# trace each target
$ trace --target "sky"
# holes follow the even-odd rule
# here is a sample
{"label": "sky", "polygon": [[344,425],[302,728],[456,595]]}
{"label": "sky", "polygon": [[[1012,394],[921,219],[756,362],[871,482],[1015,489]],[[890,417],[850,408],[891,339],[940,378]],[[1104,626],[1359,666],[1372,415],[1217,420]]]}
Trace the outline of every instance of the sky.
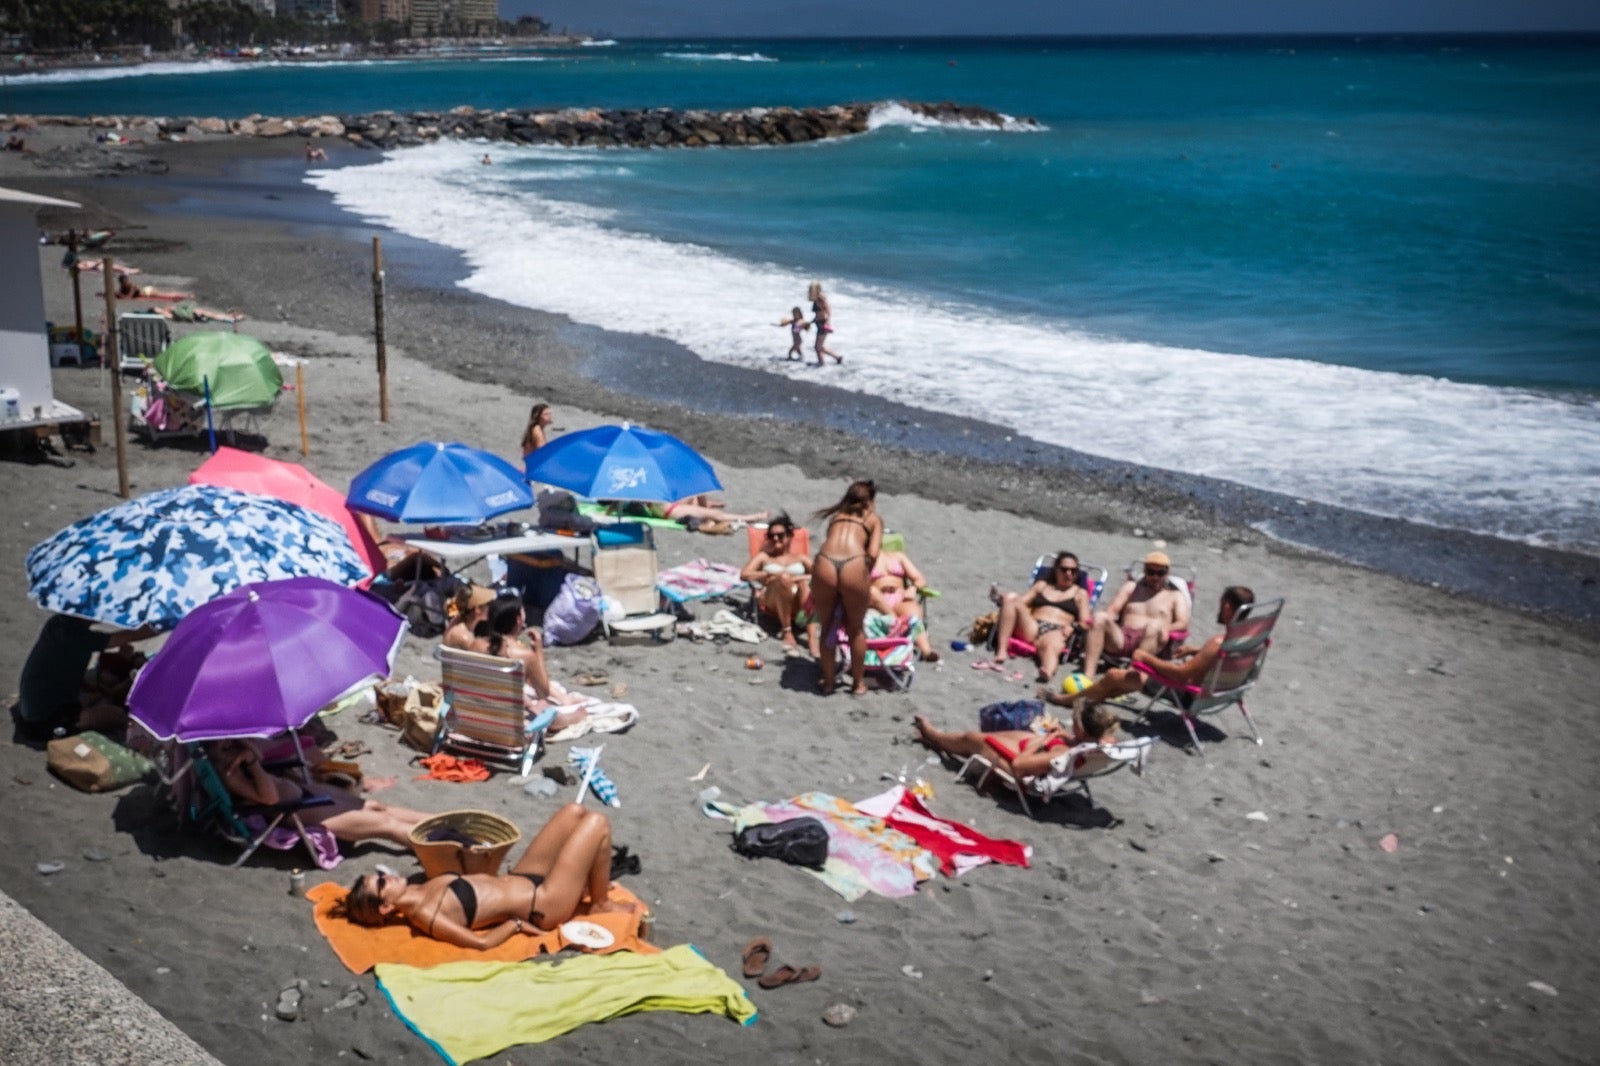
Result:
{"label": "sky", "polygon": [[503,19],[533,13],[550,21],[554,29],[597,36],[698,37],[1147,34],[1243,33],[1600,31],[1600,4],[1593,0],[1129,0],[1089,2],[1082,0],[911,0],[500,0]]}

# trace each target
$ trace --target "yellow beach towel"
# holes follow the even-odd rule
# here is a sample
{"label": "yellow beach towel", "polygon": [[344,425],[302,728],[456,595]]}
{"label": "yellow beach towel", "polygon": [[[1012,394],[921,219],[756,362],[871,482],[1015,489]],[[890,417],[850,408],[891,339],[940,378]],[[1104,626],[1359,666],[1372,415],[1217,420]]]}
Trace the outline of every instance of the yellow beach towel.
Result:
{"label": "yellow beach towel", "polygon": [[758,1014],[742,987],[687,943],[650,956],[624,952],[602,956],[587,955],[558,961],[513,963],[459,962],[424,969],[381,962],[376,968],[380,987],[403,1020],[452,1064],[487,1057],[513,1045],[546,1041],[586,1024],[650,1010],[721,1014],[748,1026]]}

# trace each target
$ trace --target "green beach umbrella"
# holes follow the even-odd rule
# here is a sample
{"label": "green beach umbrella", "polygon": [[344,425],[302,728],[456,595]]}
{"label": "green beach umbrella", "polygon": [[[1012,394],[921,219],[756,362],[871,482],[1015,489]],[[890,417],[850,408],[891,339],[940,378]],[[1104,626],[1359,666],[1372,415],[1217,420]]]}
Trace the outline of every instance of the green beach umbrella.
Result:
{"label": "green beach umbrella", "polygon": [[154,361],[155,369],[173,389],[202,395],[208,379],[212,405],[217,408],[262,406],[272,401],[282,387],[282,376],[268,349],[259,339],[243,334],[216,332],[198,332],[184,336],[167,347]]}

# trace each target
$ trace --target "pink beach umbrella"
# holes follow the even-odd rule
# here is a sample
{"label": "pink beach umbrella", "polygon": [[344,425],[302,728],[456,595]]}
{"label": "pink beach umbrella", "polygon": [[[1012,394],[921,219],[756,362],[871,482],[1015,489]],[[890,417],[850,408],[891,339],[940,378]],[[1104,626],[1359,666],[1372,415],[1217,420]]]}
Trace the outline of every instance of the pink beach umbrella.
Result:
{"label": "pink beach umbrella", "polygon": [[319,479],[303,466],[228,447],[221,447],[188,477],[189,483],[222,486],[298,504],[333,519],[344,527],[352,544],[374,574],[382,571],[389,565],[374,539],[346,504],[344,495]]}

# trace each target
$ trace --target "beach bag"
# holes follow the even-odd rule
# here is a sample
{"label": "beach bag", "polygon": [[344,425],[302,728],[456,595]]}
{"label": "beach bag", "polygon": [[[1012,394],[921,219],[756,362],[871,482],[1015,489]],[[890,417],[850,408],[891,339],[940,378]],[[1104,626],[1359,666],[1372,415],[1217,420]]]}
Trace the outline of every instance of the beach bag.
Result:
{"label": "beach bag", "polygon": [[1039,700],[1018,700],[992,703],[981,708],[978,712],[979,729],[983,732],[998,732],[1029,729],[1033,721],[1044,713],[1044,702]]}
{"label": "beach bag", "polygon": [[384,721],[393,726],[404,728],[414,712],[431,712],[436,719],[443,696],[442,686],[433,682],[418,682],[414,677],[408,676],[403,679],[390,679],[377,686],[377,704]]}
{"label": "beach bag", "polygon": [[748,826],[735,835],[732,846],[735,851],[748,857],[772,857],[791,864],[816,869],[822,869],[828,856],[829,837],[823,822],[813,817],[801,817],[785,821]]}
{"label": "beach bag", "polygon": [[79,790],[94,793],[119,789],[146,779],[154,773],[154,767],[150,760],[94,731],[88,731],[72,736],[53,739],[47,745],[47,768],[66,783]]}
{"label": "beach bag", "polygon": [[400,723],[400,741],[410,747],[426,753],[432,753],[440,727],[443,704],[443,691],[440,685],[429,683],[418,683],[408,695],[404,704],[404,717]]}
{"label": "beach bag", "polygon": [[560,589],[545,610],[543,626],[543,640],[548,645],[569,645],[578,643],[587,638],[600,623],[604,606],[599,584],[592,578],[576,574],[568,574]]}
{"label": "beach bag", "polygon": [[987,643],[997,623],[998,613],[992,611],[974,618],[969,630],[971,643],[975,645],[982,645]]}
{"label": "beach bag", "polygon": [[537,498],[540,528],[585,533],[594,531],[599,525],[591,516],[582,514],[579,510],[576,498],[569,492],[547,489],[539,492]]}
{"label": "beach bag", "polygon": [[447,574],[439,577],[400,582],[374,583],[372,590],[390,601],[395,609],[407,619],[411,633],[425,639],[440,636],[448,624],[447,609],[457,590],[460,581],[455,577]]}

